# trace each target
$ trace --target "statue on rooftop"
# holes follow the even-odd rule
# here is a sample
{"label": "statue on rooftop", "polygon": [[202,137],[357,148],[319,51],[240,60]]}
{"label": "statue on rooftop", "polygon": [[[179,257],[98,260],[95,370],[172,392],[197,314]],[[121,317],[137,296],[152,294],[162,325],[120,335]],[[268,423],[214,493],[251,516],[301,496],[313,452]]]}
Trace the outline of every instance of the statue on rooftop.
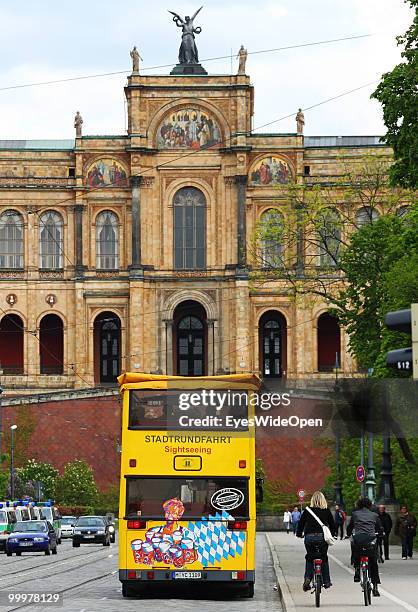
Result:
{"label": "statue on rooftop", "polygon": [[81,115],[79,111],[77,111],[74,120],[74,127],[76,130],[76,137],[82,137],[82,128],[83,120]]}
{"label": "statue on rooftop", "polygon": [[240,59],[239,60],[238,75],[245,75],[246,63],[248,53],[247,52],[247,51],[242,44],[236,57]]}
{"label": "statue on rooftop", "polygon": [[198,52],[195,41],[195,34],[200,34],[202,30],[201,27],[194,27],[194,20],[203,7],[203,6],[196,11],[192,17],[186,16],[183,20],[179,15],[172,11],[168,11],[174,16],[173,19],[177,26],[182,28],[182,40],[179,52],[179,64],[199,64],[198,56]]}
{"label": "statue on rooftop", "polygon": [[132,50],[130,52],[130,56],[132,60],[132,73],[135,74],[139,74],[139,63],[142,59],[135,45]]}
{"label": "statue on rooftop", "polygon": [[297,125],[297,134],[302,135],[303,133],[305,122],[304,114],[301,108],[299,108],[298,112],[295,117]]}

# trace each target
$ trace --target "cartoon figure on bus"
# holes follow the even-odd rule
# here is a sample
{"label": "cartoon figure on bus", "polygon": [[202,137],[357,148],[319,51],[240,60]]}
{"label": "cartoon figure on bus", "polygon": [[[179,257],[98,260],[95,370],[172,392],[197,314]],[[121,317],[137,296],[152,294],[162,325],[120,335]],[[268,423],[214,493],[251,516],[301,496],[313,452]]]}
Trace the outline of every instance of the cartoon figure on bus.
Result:
{"label": "cartoon figure on bus", "polygon": [[178,525],[185,510],[183,503],[178,498],[173,498],[164,502],[163,507],[166,521],[165,525],[159,525],[149,528],[145,534],[145,540],[139,539],[131,541],[131,545],[135,563],[150,565],[161,563],[174,565],[177,569],[198,561],[205,567],[218,563],[223,558],[233,557],[241,555],[243,551],[246,535],[244,531],[227,531],[227,521],[234,518],[226,511],[207,517],[202,517],[201,521],[189,522],[187,528]]}

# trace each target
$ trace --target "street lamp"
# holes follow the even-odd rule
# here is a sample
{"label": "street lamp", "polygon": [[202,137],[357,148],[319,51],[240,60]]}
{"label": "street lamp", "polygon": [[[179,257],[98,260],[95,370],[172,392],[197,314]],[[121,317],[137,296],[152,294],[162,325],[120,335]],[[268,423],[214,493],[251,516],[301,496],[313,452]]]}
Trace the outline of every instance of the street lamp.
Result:
{"label": "street lamp", "polygon": [[17,424],[16,426],[15,424],[10,426],[11,434],[11,445],[10,466],[10,484],[11,496],[12,502],[14,499],[14,433],[17,428]]}

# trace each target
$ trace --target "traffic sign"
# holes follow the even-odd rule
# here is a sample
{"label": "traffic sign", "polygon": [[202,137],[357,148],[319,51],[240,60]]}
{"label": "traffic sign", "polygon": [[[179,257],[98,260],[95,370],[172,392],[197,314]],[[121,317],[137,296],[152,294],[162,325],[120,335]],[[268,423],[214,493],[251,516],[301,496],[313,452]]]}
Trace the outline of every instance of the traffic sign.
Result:
{"label": "traffic sign", "polygon": [[297,494],[299,498],[304,498],[305,496],[305,491],[301,489],[297,491]]}
{"label": "traffic sign", "polygon": [[358,482],[362,483],[365,479],[366,473],[365,475],[365,470],[364,466],[361,465],[356,468],[356,478]]}

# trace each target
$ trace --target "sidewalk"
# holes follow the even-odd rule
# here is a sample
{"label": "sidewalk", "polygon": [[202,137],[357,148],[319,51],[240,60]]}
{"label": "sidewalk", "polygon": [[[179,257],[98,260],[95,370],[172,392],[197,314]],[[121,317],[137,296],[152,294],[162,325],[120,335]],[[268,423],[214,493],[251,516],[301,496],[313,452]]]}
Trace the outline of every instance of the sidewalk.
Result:
{"label": "sidewalk", "polygon": [[[285,612],[303,611],[315,607],[314,598],[310,593],[303,593],[302,587],[305,559],[305,551],[303,540],[281,532],[269,532],[268,537],[273,549],[273,558],[280,566],[277,571],[279,587],[283,594],[282,600],[284,605]],[[372,607],[380,612],[401,612],[405,610],[412,612],[418,612],[418,555],[412,560],[402,560],[400,546],[391,546],[390,553],[390,560],[379,566],[381,581],[380,591],[381,597],[372,599]],[[333,587],[327,591],[323,590],[321,598],[321,608],[325,608],[334,612],[351,612],[358,607],[364,607],[363,598],[360,585],[353,582],[353,571],[350,565],[350,544],[348,540],[339,541],[329,551],[330,570]]]}

